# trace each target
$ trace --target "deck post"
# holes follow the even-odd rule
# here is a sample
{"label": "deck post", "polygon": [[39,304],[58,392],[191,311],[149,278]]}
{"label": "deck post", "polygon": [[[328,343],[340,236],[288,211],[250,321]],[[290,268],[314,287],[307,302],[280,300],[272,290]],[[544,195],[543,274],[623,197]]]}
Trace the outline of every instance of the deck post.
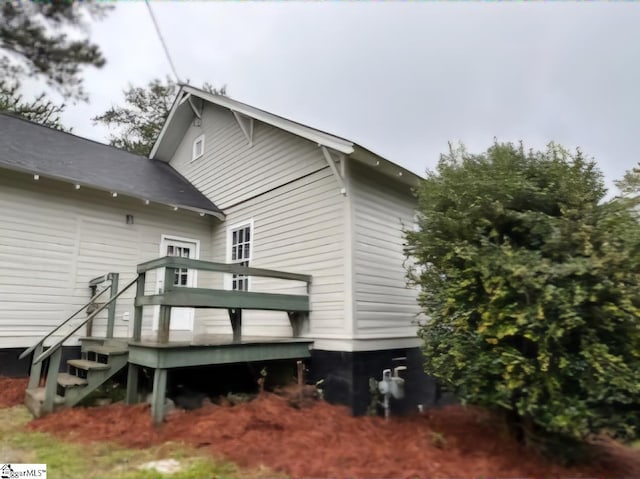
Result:
{"label": "deck post", "polygon": [[[114,334],[114,330],[116,310],[116,301],[114,301],[108,305],[108,317],[106,337],[109,338],[113,338]],[[109,277],[111,281],[110,290],[110,298],[113,298],[117,294],[118,290],[119,277],[119,273],[110,273]]]}
{"label": "deck post", "polygon": [[291,324],[293,337],[299,337],[304,335],[309,332],[309,314],[306,312],[301,311],[297,312],[287,312]]}
{"label": "deck post", "polygon": [[[157,341],[160,343],[168,343],[170,334],[171,310],[170,306],[161,305],[160,308]],[[162,294],[174,290],[174,285],[175,277],[177,270],[176,268],[165,267],[163,289]]]}
{"label": "deck post", "polygon": [[242,336],[242,309],[228,309],[228,313],[230,318],[233,334],[233,343],[240,343]]}
{"label": "deck post", "polygon": [[33,360],[41,355],[43,351],[43,344],[41,341],[36,347],[33,353],[32,360],[30,375],[28,383],[28,389],[33,389],[38,387],[40,382],[42,366],[42,362],[36,363],[38,364],[33,364]]}
{"label": "deck post", "polygon": [[[140,341],[141,339],[142,324],[143,312],[143,306],[135,306],[134,311],[134,319],[133,332],[132,337],[133,341]],[[146,272],[138,273],[138,278],[136,286],[136,301],[144,296],[145,288],[145,284]]]}
{"label": "deck post", "polygon": [[[88,338],[92,337],[93,325],[93,320],[89,320],[86,325],[86,335]],[[90,296],[93,298],[95,295],[97,290],[97,286],[95,285],[91,285],[90,288],[90,292],[91,290]],[[88,304],[86,312],[88,315],[91,314],[92,310],[91,310],[95,303],[93,303],[89,305]]]}
{"label": "deck post", "polygon": [[158,425],[161,424],[164,418],[167,377],[167,369],[155,369],[154,374],[153,390],[152,394],[151,411],[154,425]]}
{"label": "deck post", "polygon": [[50,356],[45,388],[45,395],[42,407],[42,412],[47,413],[53,412],[55,402],[55,398],[57,394],[57,382],[59,370],[61,362],[62,351],[60,347]]}
{"label": "deck post", "polygon": [[170,332],[171,307],[162,305],[160,308],[158,329],[157,336],[157,342],[165,344],[169,342]]}
{"label": "deck post", "polygon": [[127,404],[132,405],[138,403],[138,393],[139,373],[140,369],[139,366],[131,363],[129,363],[128,366],[127,387],[125,400]]}

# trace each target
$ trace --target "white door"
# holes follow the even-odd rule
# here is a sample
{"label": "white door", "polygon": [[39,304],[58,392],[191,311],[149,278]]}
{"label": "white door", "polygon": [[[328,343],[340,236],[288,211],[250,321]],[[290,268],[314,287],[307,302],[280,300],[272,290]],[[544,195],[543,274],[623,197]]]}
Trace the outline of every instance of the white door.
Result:
{"label": "white door", "polygon": [[[160,256],[176,256],[194,259],[198,259],[198,241],[167,237],[162,236]],[[193,331],[194,312],[194,308],[179,308],[175,307],[171,309],[171,330]],[[196,271],[184,268],[181,268],[176,271],[173,281],[174,286],[179,287],[196,287]],[[158,269],[157,290],[160,293],[164,288],[164,269]],[[153,329],[157,331],[158,325],[159,309],[158,307],[154,317]]]}

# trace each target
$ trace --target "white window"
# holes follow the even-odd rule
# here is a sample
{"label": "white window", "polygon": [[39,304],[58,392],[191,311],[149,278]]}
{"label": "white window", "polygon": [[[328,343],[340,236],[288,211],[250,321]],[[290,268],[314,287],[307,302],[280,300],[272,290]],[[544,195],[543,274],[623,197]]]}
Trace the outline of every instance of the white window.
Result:
{"label": "white window", "polygon": [[205,135],[201,135],[195,139],[193,143],[192,157],[192,161],[193,161],[199,158],[203,155],[204,151],[205,141]]}
{"label": "white window", "polygon": [[[252,245],[252,222],[239,225],[235,225],[229,229],[230,262],[248,266],[251,259]],[[238,275],[234,274],[231,278],[231,290],[249,291],[249,278],[243,275]]]}

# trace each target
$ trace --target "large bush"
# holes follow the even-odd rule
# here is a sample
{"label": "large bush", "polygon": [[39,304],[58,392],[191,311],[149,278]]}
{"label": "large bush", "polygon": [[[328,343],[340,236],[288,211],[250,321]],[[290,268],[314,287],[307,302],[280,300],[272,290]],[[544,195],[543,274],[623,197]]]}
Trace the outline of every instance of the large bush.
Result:
{"label": "large bush", "polygon": [[511,144],[496,144],[482,155],[471,155],[460,149],[442,157],[436,171],[428,173],[417,192],[419,200],[419,229],[407,233],[407,253],[415,266],[410,275],[421,286],[420,303],[429,319],[421,326],[420,335],[424,341],[425,369],[464,402],[502,409],[524,433],[544,432],[583,440],[589,433],[604,432],[629,438],[638,436],[640,420],[640,226],[630,202],[619,198],[607,201],[601,172],[579,152],[572,154],[554,144],[542,152],[525,151]]}

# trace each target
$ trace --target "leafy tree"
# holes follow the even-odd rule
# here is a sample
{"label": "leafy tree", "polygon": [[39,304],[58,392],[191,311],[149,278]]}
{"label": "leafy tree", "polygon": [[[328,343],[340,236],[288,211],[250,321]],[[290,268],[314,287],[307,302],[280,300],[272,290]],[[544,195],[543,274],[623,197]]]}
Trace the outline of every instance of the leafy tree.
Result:
{"label": "leafy tree", "polygon": [[632,198],[635,197],[637,198],[640,194],[640,164],[631,170],[626,172],[622,179],[615,182],[616,185],[622,194],[623,196]]}
{"label": "leafy tree", "polygon": [[[112,145],[143,156],[148,156],[155,142],[158,137],[172,106],[178,86],[169,76],[163,80],[159,79],[152,80],[145,87],[135,87],[131,84],[124,92],[125,106],[113,106],[102,114],[93,118],[94,123],[101,123],[110,128],[115,128],[117,132],[111,135],[109,141]],[[211,93],[225,95],[226,87],[216,89],[206,82],[202,89]]]}
{"label": "leafy tree", "polygon": [[[11,79],[18,81],[27,77],[44,80],[66,98],[79,99],[86,99],[86,92],[82,89],[81,69],[86,66],[102,67],[105,61],[98,46],[90,42],[83,34],[86,30],[86,21],[88,17],[101,18],[110,7],[90,2],[58,1],[45,2],[35,1],[14,2],[7,1],[0,3],[0,73],[4,80]],[[70,33],[74,34],[75,39],[70,38]]]}
{"label": "leafy tree", "polygon": [[417,191],[419,203],[419,231],[407,232],[407,253],[416,264],[409,277],[422,287],[418,301],[429,318],[420,328],[420,336],[424,342],[425,369],[466,403],[491,407],[503,411],[523,440],[547,446],[557,438],[581,440],[591,433],[604,432],[627,438],[637,437],[640,426],[640,225],[632,203],[622,198],[603,202],[606,192],[600,171],[578,151],[574,155],[552,143],[545,152],[526,151],[511,144],[494,144],[485,154],[473,155],[461,149],[443,155],[435,172],[429,172]]}
{"label": "leafy tree", "polygon": [[46,126],[64,131],[72,131],[63,126],[60,116],[64,110],[65,104],[57,104],[46,98],[44,92],[31,100],[26,100],[23,95],[19,92],[20,88],[18,83],[11,84],[6,81],[0,81],[0,111],[10,112],[26,119]]}

